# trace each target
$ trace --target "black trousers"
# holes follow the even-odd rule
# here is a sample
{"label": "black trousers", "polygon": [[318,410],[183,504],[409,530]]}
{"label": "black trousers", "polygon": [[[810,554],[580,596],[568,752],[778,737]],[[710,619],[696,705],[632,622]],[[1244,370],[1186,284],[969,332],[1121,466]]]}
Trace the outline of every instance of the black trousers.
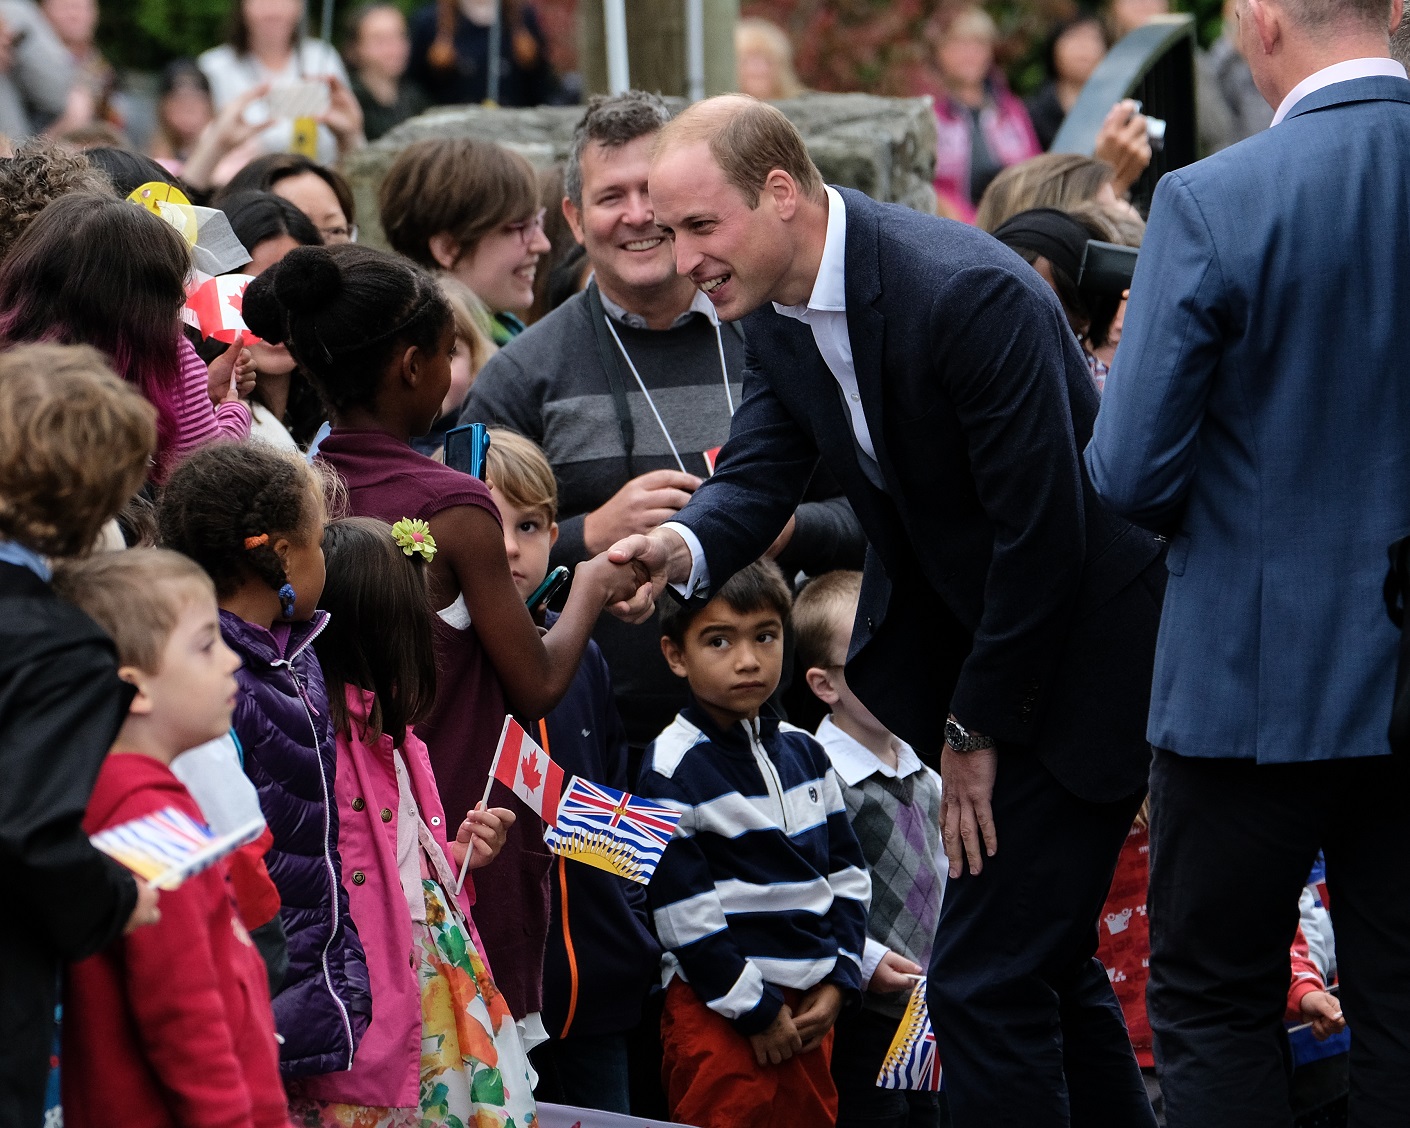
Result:
{"label": "black trousers", "polygon": [[967,873],[947,885],[929,973],[927,997],[942,1065],[950,1114],[956,1128],[1152,1128],[1155,1123],[1117,999],[1101,964],[1095,958],[1098,916],[1106,898],[1119,853],[1144,794],[1106,804],[1083,801],[1064,788],[1030,752],[1007,748],[1000,752],[993,806],[999,848],[977,877]]}
{"label": "black trousers", "polygon": [[1266,766],[1247,760],[1193,758],[1157,750],[1152,770],[1152,858],[1149,901],[1152,953],[1148,1005],[1169,1128],[1287,1128],[1291,1125],[1283,1016],[1290,979],[1289,952],[1298,921],[1298,898],[1319,849],[1324,850],[1344,1013],[1352,1033],[1350,1128],[1401,1128],[1410,1123],[1410,832],[1410,760],[1393,756]]}
{"label": "black trousers", "polygon": [[836,1023],[830,1070],[838,1089],[839,1107],[836,1128],[942,1128],[940,1094],[926,1091],[895,1090],[878,1088],[876,1081],[900,1022],[870,1010],[859,1008],[844,1013]]}

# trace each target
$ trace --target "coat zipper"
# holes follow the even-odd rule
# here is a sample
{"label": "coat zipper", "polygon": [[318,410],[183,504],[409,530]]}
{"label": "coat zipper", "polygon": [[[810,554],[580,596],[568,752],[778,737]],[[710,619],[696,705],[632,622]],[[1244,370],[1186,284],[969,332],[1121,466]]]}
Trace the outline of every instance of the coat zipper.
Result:
{"label": "coat zipper", "polygon": [[332,920],[329,935],[321,952],[320,961],[326,987],[337,1007],[343,1024],[348,1048],[346,1070],[351,1068],[355,1048],[351,1020],[344,1003],[333,986],[328,956],[338,928],[339,886],[329,847],[331,828],[330,806],[331,798],[318,733],[313,718],[316,711],[309,701],[302,682],[291,663],[322,631],[327,622],[326,617],[289,657],[277,662],[287,668],[295,685],[312,733],[318,761],[320,781],[323,797],[323,855],[330,883]]}
{"label": "coat zipper", "polygon": [[765,783],[771,797],[777,805],[780,813],[780,820],[785,834],[791,837],[787,806],[784,800],[782,783],[775,766],[765,750],[759,737],[758,721],[746,721],[745,726],[749,737],[751,750],[760,764]]}

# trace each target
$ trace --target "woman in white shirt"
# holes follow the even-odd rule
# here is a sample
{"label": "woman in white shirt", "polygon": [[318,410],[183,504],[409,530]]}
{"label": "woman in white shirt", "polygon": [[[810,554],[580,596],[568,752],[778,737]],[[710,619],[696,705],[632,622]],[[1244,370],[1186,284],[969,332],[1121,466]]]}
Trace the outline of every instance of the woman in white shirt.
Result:
{"label": "woman in white shirt", "polygon": [[[318,124],[317,161],[330,165],[363,143],[361,110],[350,90],[344,65],[334,48],[323,41],[299,37],[304,7],[302,0],[238,0],[228,42],[203,53],[196,61],[209,81],[216,111],[257,87],[268,85],[273,93],[306,80],[327,81],[330,92],[327,109],[316,117]],[[267,98],[252,103],[245,112],[245,120],[251,124],[268,121],[269,125],[256,136],[250,156],[292,150],[294,121],[272,118]]]}

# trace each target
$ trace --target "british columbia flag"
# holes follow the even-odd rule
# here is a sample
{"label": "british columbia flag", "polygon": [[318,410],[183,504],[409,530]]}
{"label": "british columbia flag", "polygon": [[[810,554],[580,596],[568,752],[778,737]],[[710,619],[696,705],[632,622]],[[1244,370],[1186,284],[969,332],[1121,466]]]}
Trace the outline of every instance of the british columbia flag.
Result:
{"label": "british columbia flag", "polygon": [[906,1009],[877,1079],[877,1087],[897,1090],[940,1091],[942,1071],[926,1000],[926,979],[919,976]]}
{"label": "british columbia flag", "polygon": [[241,846],[259,836],[264,826],[263,820],[255,820],[224,836],[216,836],[207,825],[173,807],[104,830],[90,837],[92,844],[156,888],[174,890],[187,878],[212,865]]}
{"label": "british columbia flag", "polygon": [[545,841],[552,851],[647,885],[681,817],[681,812],[641,800],[624,792],[574,776],[565,790],[558,813],[557,825],[545,833]]}

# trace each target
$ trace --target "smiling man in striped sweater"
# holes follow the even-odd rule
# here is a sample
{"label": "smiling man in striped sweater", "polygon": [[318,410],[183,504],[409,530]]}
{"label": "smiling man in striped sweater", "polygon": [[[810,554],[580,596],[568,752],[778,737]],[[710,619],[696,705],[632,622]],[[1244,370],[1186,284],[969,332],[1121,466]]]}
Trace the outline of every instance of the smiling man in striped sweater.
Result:
{"label": "smiling man in striped sweater", "polygon": [[837,1116],[837,1093],[829,1071],[833,1025],[843,1005],[860,999],[860,960],[871,887],[862,852],[847,820],[842,793],[823,750],[808,733],[759,714],[779,681],[791,595],[777,565],[761,560],[738,573],[703,607],[662,603],[662,650],[674,674],[687,679],[694,699],[649,748],[637,793],[682,811],[682,819],[648,889],[664,957],[663,1072],[673,1120],[706,1128],[743,1128],[776,1124],[781,1108],[794,1128],[830,1128]]}

